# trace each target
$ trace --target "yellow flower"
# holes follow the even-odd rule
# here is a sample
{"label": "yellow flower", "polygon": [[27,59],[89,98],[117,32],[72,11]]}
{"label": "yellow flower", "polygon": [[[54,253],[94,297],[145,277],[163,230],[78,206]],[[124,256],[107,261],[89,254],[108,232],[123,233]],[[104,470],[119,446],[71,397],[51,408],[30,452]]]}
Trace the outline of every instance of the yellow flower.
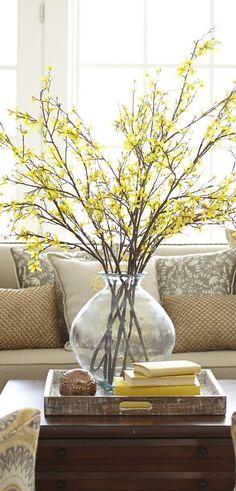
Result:
{"label": "yellow flower", "polygon": [[38,271],[42,272],[42,268],[40,266],[40,262],[41,261],[37,260],[33,262],[32,261],[29,265],[28,263],[28,267],[31,273],[35,273],[33,272]]}
{"label": "yellow flower", "polygon": [[[174,100],[159,84],[159,72],[148,75],[143,96],[138,97],[134,88],[130,107],[123,105],[114,126],[122,136],[122,149],[119,158],[112,160],[104,154],[103,148],[92,135],[91,127],[85,125],[74,107],[67,113],[57,99],[51,96],[52,68],[47,66],[47,73],[42,79],[42,88],[38,97],[32,98],[39,107],[41,116],[37,118],[17,108],[10,112],[17,120],[21,142],[17,144],[1,127],[0,136],[0,146],[13,153],[16,163],[12,172],[1,180],[1,185],[19,184],[19,199],[10,200],[3,194],[0,201],[0,209],[10,213],[18,237],[25,241],[31,255],[30,266],[32,271],[39,269],[38,254],[48,246],[75,247],[79,245],[108,268],[120,266],[125,257],[129,272],[136,270],[165,238],[181,232],[188,224],[199,227],[206,222],[219,222],[228,219],[236,207],[236,178],[233,172],[225,179],[204,180],[204,167],[205,155],[223,141],[236,141],[236,89],[229,90],[225,96],[204,112],[199,107],[192,104],[202,83],[196,75],[197,59],[215,48],[215,42],[208,35],[195,43],[191,55],[180,64],[177,70],[179,89]],[[42,134],[43,150],[39,151],[27,143],[30,133],[37,130]],[[206,124],[198,142],[191,140],[199,121]],[[193,106],[198,108],[196,115],[191,113]],[[65,230],[67,239],[60,233]]]}

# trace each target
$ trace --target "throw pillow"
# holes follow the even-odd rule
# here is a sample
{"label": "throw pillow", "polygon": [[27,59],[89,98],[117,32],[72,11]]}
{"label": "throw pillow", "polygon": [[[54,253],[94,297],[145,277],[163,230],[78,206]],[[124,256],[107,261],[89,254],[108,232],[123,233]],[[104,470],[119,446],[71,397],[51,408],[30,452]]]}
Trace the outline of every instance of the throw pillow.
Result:
{"label": "throw pillow", "polygon": [[27,288],[31,287],[42,286],[46,284],[50,284],[55,285],[56,291],[56,302],[58,325],[63,337],[65,343],[67,341],[68,337],[64,315],[63,306],[63,301],[61,288],[56,280],[53,268],[47,259],[47,254],[40,254],[40,265],[41,271],[35,270],[37,271],[32,272],[29,270],[28,265],[29,258],[30,256],[28,252],[18,247],[11,248],[11,253],[14,261],[16,274],[19,288]]}
{"label": "throw pillow", "polygon": [[167,295],[198,294],[210,294],[217,293],[226,294],[235,293],[234,279],[236,267],[236,249],[227,249],[217,252],[201,254],[195,254],[182,256],[156,257],[156,270],[158,286],[161,299]]}
{"label": "throw pillow", "polygon": [[236,230],[234,229],[225,229],[225,231],[226,237],[230,248],[231,247],[236,247]]}
{"label": "throw pillow", "polygon": [[[98,274],[102,269],[101,264],[97,261],[89,261],[72,258],[62,254],[48,252],[48,258],[55,271],[61,286],[63,292],[64,312],[67,324],[68,332],[75,317],[88,300],[104,287],[104,281]],[[147,276],[143,278],[142,283],[143,288],[147,290],[158,302],[160,300],[157,285],[155,271],[155,258],[152,258],[149,262],[145,270],[147,272]]]}
{"label": "throw pillow", "polygon": [[193,352],[213,350],[217,350],[236,349],[236,326],[235,322],[236,314],[236,295],[227,295],[215,294],[213,295],[181,295],[163,297],[163,306],[173,323],[176,331],[176,340],[174,352]]}
{"label": "throw pillow", "polygon": [[35,467],[37,447],[40,424],[40,411],[33,408],[24,408],[0,418],[0,482],[2,491],[35,491]]}
{"label": "throw pillow", "polygon": [[[29,258],[30,256],[28,252],[23,249],[19,247],[12,247],[11,252],[14,262],[17,279],[19,288],[27,288],[31,287],[42,286],[46,284],[55,284],[56,289],[57,309],[57,313],[58,325],[65,343],[68,339],[68,334],[65,320],[64,316],[63,301],[63,297],[61,289],[54,272],[54,270],[50,263],[47,259],[47,253],[40,253],[40,265],[41,271],[35,270],[37,271],[32,272],[29,270],[28,265]],[[75,253],[68,253],[68,255],[83,257],[87,257],[82,253],[78,251]]]}
{"label": "throw pillow", "polygon": [[19,289],[0,289],[0,349],[4,350],[8,349],[57,348],[63,346],[63,340],[57,323],[56,308],[56,295],[54,285],[45,285],[41,287]]}

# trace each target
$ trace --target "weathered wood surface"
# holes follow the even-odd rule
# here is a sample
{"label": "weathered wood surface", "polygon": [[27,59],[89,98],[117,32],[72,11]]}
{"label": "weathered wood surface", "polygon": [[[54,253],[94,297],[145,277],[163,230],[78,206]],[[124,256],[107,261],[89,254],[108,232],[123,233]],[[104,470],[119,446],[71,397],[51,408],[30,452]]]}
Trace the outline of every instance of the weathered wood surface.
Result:
{"label": "weathered wood surface", "polygon": [[45,415],[78,415],[132,415],[184,415],[224,415],[226,411],[226,395],[210,370],[202,370],[198,377],[201,388],[201,394],[196,396],[140,396],[136,397],[124,396],[116,396],[106,393],[99,388],[95,396],[61,396],[59,392],[59,380],[65,371],[63,370],[50,370],[47,377],[44,394],[44,409]]}

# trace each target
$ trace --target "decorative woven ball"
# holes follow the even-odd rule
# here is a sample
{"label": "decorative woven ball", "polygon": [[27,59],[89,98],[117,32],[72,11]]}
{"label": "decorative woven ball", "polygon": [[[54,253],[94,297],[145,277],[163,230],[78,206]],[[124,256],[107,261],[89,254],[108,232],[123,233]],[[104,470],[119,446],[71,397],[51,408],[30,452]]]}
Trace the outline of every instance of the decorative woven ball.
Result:
{"label": "decorative woven ball", "polygon": [[59,390],[61,395],[73,396],[78,395],[95,395],[96,391],[96,382],[94,378],[91,373],[84,369],[72,369],[64,373],[60,379],[59,384]]}

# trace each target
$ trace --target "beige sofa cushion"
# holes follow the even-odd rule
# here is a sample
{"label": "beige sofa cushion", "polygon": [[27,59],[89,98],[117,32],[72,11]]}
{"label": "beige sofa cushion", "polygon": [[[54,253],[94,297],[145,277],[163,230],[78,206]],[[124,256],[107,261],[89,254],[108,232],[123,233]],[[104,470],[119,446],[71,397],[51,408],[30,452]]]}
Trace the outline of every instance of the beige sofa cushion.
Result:
{"label": "beige sofa cushion", "polygon": [[31,379],[35,380],[42,379],[46,380],[49,369],[62,369],[66,371],[73,368],[78,368],[78,364],[72,352],[64,350],[63,348],[59,348],[51,349],[46,348],[42,349],[1,350],[0,353],[0,392],[7,381],[11,379]]}
{"label": "beige sofa cushion", "polygon": [[56,298],[55,287],[52,285],[45,285],[40,287],[21,289],[0,289],[0,349],[10,350],[11,349],[34,348],[55,348],[63,346],[63,340],[58,327],[56,312]]}
{"label": "beige sofa cushion", "polygon": [[191,352],[215,350],[223,350],[236,349],[236,295],[223,295],[218,294],[214,295],[192,295],[170,296],[163,297],[164,308],[172,320],[175,327],[176,335],[176,340],[174,352]]}
{"label": "beige sofa cushion", "polygon": [[[20,350],[4,350],[0,351],[0,391],[9,379],[45,379],[50,368],[68,370],[79,366],[77,363],[72,352],[65,351],[62,347],[62,349],[38,349],[37,351],[28,349]],[[226,351],[209,351],[207,352],[184,353],[184,357],[189,360],[200,364],[203,368],[207,368],[211,369],[217,378],[236,379],[236,366],[235,362],[236,356],[236,351],[228,351],[226,356]],[[183,353],[173,353],[169,359],[183,359]]]}
{"label": "beige sofa cushion", "polygon": [[[24,245],[14,242],[16,243],[0,243],[0,288],[17,288],[18,284],[16,275],[14,262],[10,250],[12,246],[23,249]],[[225,249],[227,246],[227,244],[223,245],[222,244],[204,245],[160,245],[158,248],[158,255],[163,256],[184,255],[194,253],[200,253],[213,252],[219,250]]]}

